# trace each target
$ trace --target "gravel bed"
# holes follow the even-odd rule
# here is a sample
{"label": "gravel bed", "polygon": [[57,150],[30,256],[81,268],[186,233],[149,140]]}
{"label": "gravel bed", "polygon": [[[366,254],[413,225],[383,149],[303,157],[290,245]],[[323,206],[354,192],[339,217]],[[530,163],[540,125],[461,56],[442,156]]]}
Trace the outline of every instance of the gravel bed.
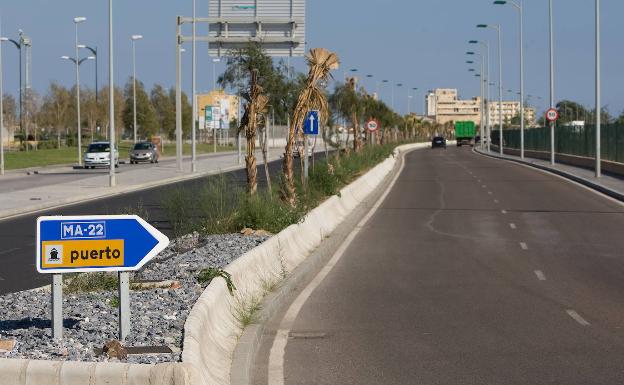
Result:
{"label": "gravel bed", "polygon": [[[129,355],[127,362],[140,363],[176,362],[181,360],[184,323],[192,307],[205,288],[196,281],[197,271],[209,267],[222,267],[263,242],[269,237],[263,236],[244,236],[240,234],[217,235],[202,237],[196,233],[171,241],[170,246],[139,272],[134,273],[133,280],[159,281],[168,280],[179,281],[180,287],[174,289],[166,288],[131,290],[130,296],[131,318],[131,330],[125,346],[168,346],[175,352],[170,354]],[[63,342],[56,342],[51,337],[51,308],[49,291],[38,289],[29,291],[0,295],[0,339],[14,339],[18,342],[12,352],[0,353],[0,357],[84,361],[107,361],[107,357],[94,354],[94,348],[102,348],[107,342],[118,338],[117,292],[98,292],[64,295],[63,305],[64,317]]]}

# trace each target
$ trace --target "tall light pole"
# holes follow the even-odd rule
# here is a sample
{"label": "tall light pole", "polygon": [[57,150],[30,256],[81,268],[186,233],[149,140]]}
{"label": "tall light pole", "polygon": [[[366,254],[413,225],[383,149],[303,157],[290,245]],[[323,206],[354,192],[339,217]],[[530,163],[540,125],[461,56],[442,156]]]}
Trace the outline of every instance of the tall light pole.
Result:
{"label": "tall light pole", "polygon": [[503,92],[502,75],[503,70],[502,63],[502,49],[501,30],[501,26],[496,24],[490,25],[484,24],[480,24],[476,26],[479,28],[491,28],[496,30],[498,35],[499,67],[499,107],[498,105],[499,113],[499,146],[500,154],[503,155],[504,154],[503,145],[503,122],[502,113],[503,109],[502,96]]}
{"label": "tall light pole", "polygon": [[192,127],[191,131],[192,135],[192,145],[191,168],[191,172],[194,173],[197,171],[196,158],[196,133],[197,107],[196,84],[196,0],[192,0],[192,19],[193,17],[192,26],[192,95]]}
{"label": "tall light pole", "polygon": [[137,114],[136,91],[136,41],[141,39],[144,37],[141,35],[131,35],[132,50],[133,72],[133,141],[136,145],[137,141]]}
{"label": "tall light pole", "polygon": [[595,0],[595,77],[596,121],[596,154],[595,177],[600,179],[601,175],[601,52],[600,29],[600,0]]}
{"label": "tall light pole", "polygon": [[183,154],[182,147],[183,143],[182,138],[182,113],[181,90],[181,56],[182,50],[181,43],[181,32],[182,18],[178,15],[176,22],[176,96],[176,167],[178,172],[183,172],[182,155]]}
{"label": "tall light pole", "polygon": [[98,52],[97,47],[91,47],[83,44],[79,44],[78,48],[85,49],[89,50],[95,58],[95,92],[96,104],[98,104],[99,96],[98,97],[99,92],[98,83],[98,65],[99,67],[98,60],[99,62],[98,56]]}
{"label": "tall light pole", "polygon": [[[553,4],[552,0],[549,0],[549,32],[550,70],[550,108],[554,108],[555,104],[554,87],[554,47],[553,24]],[[551,165],[555,165],[555,122],[552,121],[548,124],[550,125],[551,159]]]}
{"label": "tall light pole", "polygon": [[[216,89],[216,64],[220,62],[222,60],[218,57],[212,59],[213,79],[213,91],[217,90]],[[213,140],[213,152],[216,153],[217,151],[217,125],[212,120]]]}
{"label": "tall light pole", "polygon": [[[77,94],[77,103],[78,125],[78,133],[79,137],[78,142],[78,151],[79,165],[82,166],[81,149],[81,138],[80,115],[80,94],[79,89],[80,87],[79,82],[76,84]],[[79,72],[79,68],[81,64],[87,60],[94,60],[96,57],[91,56],[77,60],[71,57],[67,56],[61,56],[61,59],[70,61],[74,64],[76,68],[76,72],[80,73]],[[79,78],[76,79],[79,81]]]}
{"label": "tall light pole", "polygon": [[220,62],[222,60],[219,58],[213,58],[212,60],[213,66],[212,64],[213,70],[213,90],[216,90],[217,87],[216,86],[217,81],[216,76],[216,64]]}
{"label": "tall light pole", "polygon": [[[2,56],[2,42],[8,41],[6,37],[0,37],[0,171],[0,175],[4,175],[5,171],[4,156],[4,122],[3,99],[3,79]],[[0,36],[1,36],[1,27],[0,29]]]}
{"label": "tall light pole", "polygon": [[509,0],[509,1],[498,0],[493,3],[497,5],[511,4],[519,13],[519,24],[520,64],[520,148],[520,155],[521,159],[524,159],[524,132],[525,128],[524,93],[525,93],[524,86],[524,58],[523,35],[523,5],[522,0],[518,2]]}
{"label": "tall light pole", "polygon": [[109,27],[108,25],[109,32],[109,74],[109,129],[110,153],[109,157],[110,161],[109,176],[109,186],[113,188],[116,184],[116,180],[114,160],[115,136],[115,120],[114,97],[114,62],[113,39],[113,0],[109,0]]}
{"label": "tall light pole", "polygon": [[80,86],[79,63],[79,58],[78,25],[81,23],[86,21],[86,17],[76,17],[73,19],[75,26],[75,47],[76,81],[76,89],[77,111],[77,132],[78,136],[77,140],[78,148],[78,165],[82,166],[81,134],[81,124],[80,101]]}
{"label": "tall light pole", "polygon": [[485,67],[484,71],[485,75],[483,79],[485,89],[484,90],[484,102],[486,138],[487,146],[487,151],[490,152],[491,150],[491,113],[490,106],[491,108],[490,85],[490,55],[489,42],[486,42],[474,40],[470,40],[469,43],[472,44],[478,44],[482,46],[483,50],[482,59],[485,55],[484,63],[485,61],[484,68]]}

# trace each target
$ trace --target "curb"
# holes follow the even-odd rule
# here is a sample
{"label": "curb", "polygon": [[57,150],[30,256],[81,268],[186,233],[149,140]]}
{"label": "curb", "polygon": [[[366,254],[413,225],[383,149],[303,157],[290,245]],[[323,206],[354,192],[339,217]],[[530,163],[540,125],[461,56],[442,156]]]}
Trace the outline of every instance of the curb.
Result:
{"label": "curb", "polygon": [[473,152],[480,155],[492,158],[516,163],[531,167],[557,175],[570,180],[615,199],[621,202],[624,202],[624,193],[622,193],[599,184],[587,179],[564,171],[533,163],[528,161],[524,161],[519,159],[515,159],[493,154],[489,154],[473,148]]}

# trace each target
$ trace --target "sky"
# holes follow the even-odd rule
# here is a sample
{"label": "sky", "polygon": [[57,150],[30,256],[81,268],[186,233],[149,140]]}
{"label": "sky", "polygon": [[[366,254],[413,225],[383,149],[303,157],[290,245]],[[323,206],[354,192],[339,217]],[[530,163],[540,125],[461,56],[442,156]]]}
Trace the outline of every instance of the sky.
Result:
{"label": "sky", "polygon": [[[341,59],[342,67],[333,73],[335,78],[342,79],[345,70],[357,69],[367,90],[375,91],[378,81],[389,80],[381,89],[380,96],[391,105],[391,84],[403,83],[403,87],[395,87],[395,108],[402,113],[408,112],[408,91],[413,94],[410,110],[422,113],[425,91],[435,88],[458,88],[461,97],[468,98],[480,94],[478,79],[468,69],[466,51],[478,49],[468,44],[468,40],[489,40],[491,47],[491,78],[498,81],[498,56],[496,31],[476,29],[476,24],[500,24],[502,28],[502,46],[504,99],[516,98],[519,90],[519,15],[511,5],[493,5],[491,0],[306,0],[308,48],[324,47],[336,52]],[[73,56],[74,32],[73,17],[84,16],[88,20],[79,26],[80,43],[100,48],[99,83],[107,84],[108,0],[0,0],[1,36],[16,39],[20,28],[33,40],[32,62],[32,85],[40,93],[44,93],[52,80],[70,87],[75,83],[72,63],[59,59],[63,55]],[[191,16],[192,0],[116,0],[114,12],[116,85],[123,86],[132,73],[130,36],[138,33],[145,37],[137,43],[137,77],[149,88],[156,83],[169,87],[175,83],[175,15]],[[572,99],[589,107],[595,105],[594,78],[594,0],[554,0],[555,60],[555,100]],[[529,102],[541,111],[547,107],[549,95],[548,18],[548,0],[524,0],[525,30],[526,95],[533,95]],[[624,57],[621,41],[620,19],[624,12],[624,0],[602,0],[602,105],[618,116],[624,109],[623,75]],[[3,47],[4,91],[16,95],[19,87],[17,50],[9,43]],[[205,43],[198,43],[198,91],[209,91],[212,86],[212,66]],[[81,65],[81,86],[94,87],[95,70],[92,62]],[[190,46],[183,57],[185,91],[190,90]],[[197,0],[197,16],[208,16],[208,0]],[[305,70],[303,58],[294,58],[292,64],[300,71]],[[198,24],[198,35],[206,34],[207,26]],[[217,64],[217,73],[223,70],[223,64]],[[492,89],[493,96],[498,97],[498,89]],[[183,32],[190,35],[190,27]]]}

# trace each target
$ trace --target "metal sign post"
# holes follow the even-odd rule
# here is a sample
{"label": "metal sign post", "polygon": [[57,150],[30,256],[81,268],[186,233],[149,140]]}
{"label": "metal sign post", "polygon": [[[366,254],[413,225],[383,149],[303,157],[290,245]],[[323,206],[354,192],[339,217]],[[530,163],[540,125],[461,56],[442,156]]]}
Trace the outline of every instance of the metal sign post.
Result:
{"label": "metal sign post", "polygon": [[300,156],[304,156],[304,181],[308,179],[309,162],[308,155],[308,135],[312,135],[316,136],[319,132],[319,110],[313,110],[307,112],[304,122],[304,131],[303,129],[304,137],[304,154]]}
{"label": "metal sign post", "polygon": [[53,338],[62,339],[62,273],[106,271],[119,273],[119,340],[124,341],[130,329],[129,292],[129,271],[137,270],[168,246],[169,239],[137,215],[118,215],[114,216],[59,216],[39,217],[37,221],[37,249],[36,266],[39,273],[53,274],[52,295],[52,312]]}
{"label": "metal sign post", "polygon": [[554,108],[549,108],[546,113],[546,120],[549,122],[551,135],[551,164],[554,165],[556,157],[555,156],[555,133],[554,135],[556,121],[558,120],[559,116],[558,110]]}
{"label": "metal sign post", "polygon": [[371,136],[371,144],[374,145],[376,144],[376,133],[379,127],[379,123],[377,120],[371,119],[366,124],[367,130],[370,132]]}

